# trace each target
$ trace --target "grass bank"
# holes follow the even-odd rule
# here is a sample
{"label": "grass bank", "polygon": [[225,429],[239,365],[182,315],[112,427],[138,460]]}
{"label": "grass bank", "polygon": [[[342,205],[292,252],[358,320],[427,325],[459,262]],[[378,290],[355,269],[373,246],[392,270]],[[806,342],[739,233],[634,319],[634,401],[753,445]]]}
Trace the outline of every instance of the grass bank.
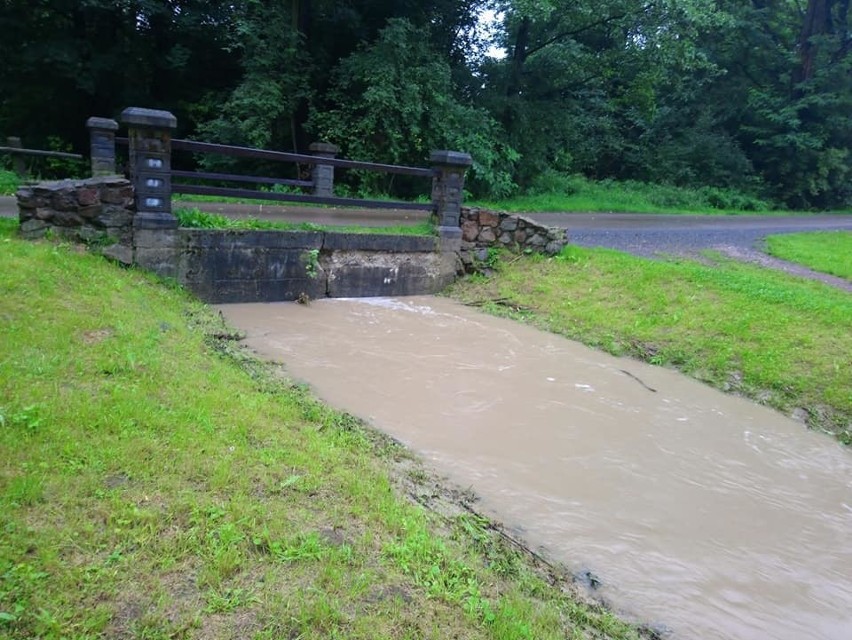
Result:
{"label": "grass bank", "polygon": [[847,444],[852,443],[852,299],[849,294],[822,284],[716,257],[711,265],[696,262],[648,260],[613,251],[568,247],[556,258],[530,257],[501,261],[492,277],[473,276],[455,285],[449,294],[463,302],[480,304],[487,310],[531,323],[617,355],[628,355],[656,364],[675,368],[721,389],[743,395],[789,413],[803,414],[812,427],[828,431]]}
{"label": "grass bank", "polygon": [[766,241],[768,253],[781,259],[801,264],[813,270],[852,280],[852,232],[844,231],[827,231],[769,236]]}
{"label": "grass bank", "polygon": [[298,223],[290,223],[282,221],[272,221],[253,218],[230,218],[226,216],[204,212],[196,207],[181,207],[174,210],[174,214],[178,219],[181,227],[190,228],[224,229],[263,230],[305,231],[328,231],[346,233],[403,235],[430,236],[435,235],[435,227],[428,221],[413,225],[363,226],[339,225],[320,225],[308,222]]}
{"label": "grass bank", "polygon": [[216,315],[181,292],[138,272],[115,267],[72,246],[18,241],[13,237],[14,223],[0,220],[0,601],[0,636],[7,638],[394,638],[639,638],[640,633],[599,608],[580,603],[556,574],[539,570],[484,520],[453,501],[438,515],[404,496],[428,502],[446,494],[404,450],[367,429],[351,417],[331,410],[238,349]]}

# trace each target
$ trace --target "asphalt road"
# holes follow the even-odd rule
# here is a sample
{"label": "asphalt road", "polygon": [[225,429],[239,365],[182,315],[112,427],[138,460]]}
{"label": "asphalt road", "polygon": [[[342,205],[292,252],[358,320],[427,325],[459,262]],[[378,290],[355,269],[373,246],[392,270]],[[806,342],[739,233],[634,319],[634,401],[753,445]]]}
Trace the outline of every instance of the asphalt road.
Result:
{"label": "asphalt road", "polygon": [[527,216],[544,224],[568,228],[571,242],[581,246],[611,248],[639,255],[651,257],[661,254],[692,254],[708,249],[726,250],[731,247],[752,250],[768,235],[819,230],[852,230],[852,215],[776,216],[709,216],[605,213],[589,214],[564,214],[538,213]]}

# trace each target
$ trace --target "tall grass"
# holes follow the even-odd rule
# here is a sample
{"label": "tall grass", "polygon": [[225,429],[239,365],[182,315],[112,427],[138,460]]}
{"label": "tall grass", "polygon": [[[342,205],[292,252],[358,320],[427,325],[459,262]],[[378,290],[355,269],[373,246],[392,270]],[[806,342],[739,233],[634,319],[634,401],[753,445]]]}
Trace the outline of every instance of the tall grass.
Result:
{"label": "tall grass", "polygon": [[523,212],[624,212],[647,213],[684,213],[722,215],[727,214],[772,214],[772,208],[769,203],[756,197],[733,190],[713,187],[687,188],[633,181],[617,181],[611,180],[593,181],[580,176],[565,175],[552,172],[542,175],[524,194],[498,201],[473,201],[474,205],[501,210]]}

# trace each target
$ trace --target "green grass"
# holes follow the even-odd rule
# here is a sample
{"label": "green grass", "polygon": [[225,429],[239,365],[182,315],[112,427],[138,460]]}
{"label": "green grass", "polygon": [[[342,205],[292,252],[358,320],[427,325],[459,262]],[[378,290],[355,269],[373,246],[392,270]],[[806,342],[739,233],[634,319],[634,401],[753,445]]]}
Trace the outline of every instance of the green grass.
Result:
{"label": "green grass", "polygon": [[312,223],[291,223],[280,221],[261,220],[254,218],[230,218],[226,216],[204,212],[197,208],[176,208],[174,212],[181,226],[187,228],[263,230],[304,231],[327,231],[351,233],[429,236],[435,235],[435,228],[430,222],[424,222],[414,225],[391,225],[378,227],[366,226],[338,225],[320,225]]}
{"label": "green grass", "polygon": [[828,231],[768,236],[766,241],[768,254],[782,259],[801,264],[811,269],[847,279],[852,281],[852,231]]}
{"label": "green grass", "polygon": [[20,178],[14,172],[0,168],[0,195],[14,195],[20,185]]}
{"label": "green grass", "polygon": [[458,509],[459,516],[439,516],[403,496],[446,494],[404,450],[347,415],[332,411],[235,346],[218,316],[180,291],[135,270],[123,270],[74,246],[16,240],[13,221],[0,221],[0,618],[0,636],[7,638],[331,638],[639,638],[639,633],[600,608],[579,604],[559,578],[554,585],[482,519]]}
{"label": "green grass", "polygon": [[516,212],[615,212],[724,215],[789,214],[783,211],[773,211],[769,203],[760,199],[734,190],[706,187],[692,189],[631,181],[593,181],[583,177],[549,173],[544,175],[524,194],[498,201],[473,201],[472,206]]}
{"label": "green grass", "polygon": [[786,412],[804,408],[811,426],[835,433],[844,443],[852,442],[852,296],[823,284],[715,257],[713,263],[648,260],[613,251],[568,247],[554,259],[534,257],[502,262],[492,278],[473,277],[456,284],[449,293],[462,301],[479,303],[492,312],[507,314],[615,354],[633,356],[656,364],[673,367],[720,388],[745,395]]}

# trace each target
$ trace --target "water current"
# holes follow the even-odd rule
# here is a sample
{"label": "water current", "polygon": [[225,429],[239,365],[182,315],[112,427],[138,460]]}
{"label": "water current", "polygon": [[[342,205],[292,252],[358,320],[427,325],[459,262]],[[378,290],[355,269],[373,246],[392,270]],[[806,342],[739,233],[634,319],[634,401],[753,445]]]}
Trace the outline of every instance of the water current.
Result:
{"label": "water current", "polygon": [[451,480],[481,495],[481,507],[552,558],[580,574],[590,572],[601,582],[597,593],[624,615],[671,630],[672,638],[807,640],[849,640],[852,636],[852,451],[763,406],[724,394],[667,369],[605,355],[568,340],[439,298],[324,300],[305,305],[291,303],[220,306],[228,321],[247,332],[247,344],[264,356],[284,363],[292,376],[309,383],[324,400],[364,418],[418,452]]}

